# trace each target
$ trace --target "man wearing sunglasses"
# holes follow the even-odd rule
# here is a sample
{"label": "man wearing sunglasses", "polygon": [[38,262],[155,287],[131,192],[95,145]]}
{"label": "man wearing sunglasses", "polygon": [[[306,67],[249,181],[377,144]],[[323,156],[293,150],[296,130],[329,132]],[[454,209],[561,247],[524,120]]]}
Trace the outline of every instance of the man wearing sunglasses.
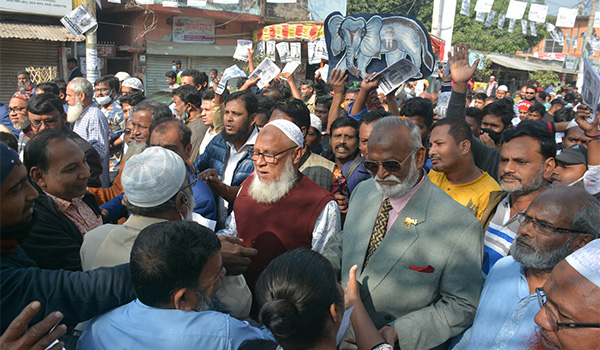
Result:
{"label": "man wearing sunglasses", "polygon": [[90,168],[90,177],[88,180],[88,187],[92,187],[97,188],[101,187],[100,175],[102,174],[102,168],[100,156],[96,150],[91,144],[69,129],[66,123],[66,114],[63,109],[60,99],[56,96],[50,93],[44,93],[33,96],[27,103],[27,111],[32,128],[33,135],[45,130],[56,130],[64,133],[79,146],[85,155],[87,163]]}
{"label": "man wearing sunglasses", "polygon": [[542,289],[537,291],[538,298],[541,310],[535,316],[535,323],[541,327],[535,341],[536,349],[559,349],[563,350],[578,349],[600,349],[600,261],[598,257],[600,253],[600,240],[596,239],[569,256],[555,267]]}
{"label": "man wearing sunglasses", "polygon": [[540,310],[535,290],[543,286],[554,267],[567,256],[597,238],[600,231],[600,206],[594,197],[579,187],[557,187],[546,191],[536,197],[525,211],[517,214],[519,228],[509,256],[498,261],[488,275],[480,299],[473,326],[466,333],[455,349],[481,349],[485,348],[504,349],[517,349],[528,348],[528,343],[535,329],[534,316]]}
{"label": "man wearing sunglasses", "polygon": [[[372,178],[361,182],[352,193],[343,231],[335,235],[326,246],[324,256],[331,261],[343,285],[347,284],[348,272],[353,265],[358,265],[360,273],[358,277],[362,299],[369,301],[366,306],[370,317],[387,342],[403,349],[430,349],[445,348],[448,339],[458,334],[472,322],[482,282],[480,267],[482,259],[482,225],[468,210],[452,199],[430,181],[422,168],[426,157],[426,151],[422,144],[419,127],[407,120],[396,117],[384,117],[376,122],[368,140],[368,156],[363,166],[371,173]],[[345,338],[353,336],[349,332]]]}

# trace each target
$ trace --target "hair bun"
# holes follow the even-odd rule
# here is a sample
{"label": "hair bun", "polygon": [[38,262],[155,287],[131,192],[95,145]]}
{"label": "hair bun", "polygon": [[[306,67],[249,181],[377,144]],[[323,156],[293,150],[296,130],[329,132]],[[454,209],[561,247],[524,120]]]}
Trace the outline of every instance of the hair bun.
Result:
{"label": "hair bun", "polygon": [[259,318],[260,322],[266,325],[274,335],[284,339],[295,333],[299,319],[299,312],[295,305],[287,300],[280,299],[276,300],[271,300],[264,304],[260,311]]}

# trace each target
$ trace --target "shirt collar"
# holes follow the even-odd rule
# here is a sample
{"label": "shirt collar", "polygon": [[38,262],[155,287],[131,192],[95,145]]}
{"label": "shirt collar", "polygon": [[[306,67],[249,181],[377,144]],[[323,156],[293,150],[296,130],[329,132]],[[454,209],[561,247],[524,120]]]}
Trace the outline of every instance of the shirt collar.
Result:
{"label": "shirt collar", "polygon": [[244,148],[249,147],[254,145],[256,141],[258,133],[258,130],[256,126],[253,126],[253,130],[251,134],[244,144],[239,150],[235,150],[235,146],[233,143],[227,142],[227,143],[232,150],[236,152],[241,152]]}
{"label": "shirt collar", "polygon": [[401,208],[403,208],[406,204],[418,190],[419,190],[423,183],[426,176],[427,175],[423,174],[423,170],[421,168],[421,178],[416,185],[405,194],[403,196],[399,197],[390,197],[384,196],[384,200],[389,199],[391,204],[394,209]]}
{"label": "shirt collar", "polygon": [[69,201],[63,199],[55,196],[44,191],[44,193],[50,197],[53,201],[55,205],[59,210],[64,211],[66,210],[72,205],[78,206],[81,203],[84,196],[82,196],[74,198]]}

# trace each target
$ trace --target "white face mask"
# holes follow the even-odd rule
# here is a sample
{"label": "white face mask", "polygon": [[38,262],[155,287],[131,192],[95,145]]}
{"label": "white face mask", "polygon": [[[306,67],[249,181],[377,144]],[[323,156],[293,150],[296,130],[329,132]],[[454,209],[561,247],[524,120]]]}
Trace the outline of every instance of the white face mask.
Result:
{"label": "white face mask", "polygon": [[95,97],[97,103],[103,106],[108,104],[112,101],[111,96],[110,94],[106,96]]}

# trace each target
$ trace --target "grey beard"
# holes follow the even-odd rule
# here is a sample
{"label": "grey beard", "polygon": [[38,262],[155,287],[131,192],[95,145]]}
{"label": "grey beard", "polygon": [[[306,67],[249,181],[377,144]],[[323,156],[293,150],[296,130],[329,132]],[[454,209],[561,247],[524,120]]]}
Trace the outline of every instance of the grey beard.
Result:
{"label": "grey beard", "polygon": [[542,164],[542,166],[540,169],[534,176],[529,183],[522,183],[516,186],[510,187],[505,186],[502,181],[502,174],[500,177],[500,185],[503,190],[516,196],[520,196],[534,192],[538,190],[543,187],[546,181],[543,176],[544,169]]}
{"label": "grey beard", "polygon": [[30,84],[31,83],[26,83],[24,84],[18,83],[18,90],[21,91],[25,91]]}
{"label": "grey beard", "polygon": [[[510,249],[510,255],[512,255],[515,261],[519,262],[524,267],[542,271],[551,271],[558,263],[571,254],[571,250],[572,244],[577,235],[573,233],[566,242],[561,246],[549,252],[544,252],[520,235],[517,236]],[[517,243],[517,241],[522,241],[530,246],[535,251],[531,252],[526,252]]]}
{"label": "grey beard", "polygon": [[26,129],[27,127],[31,125],[31,121],[27,118],[26,118],[15,124],[13,122],[13,126],[15,129],[22,130]]}
{"label": "grey beard", "polygon": [[81,116],[81,114],[83,110],[83,106],[82,101],[78,98],[76,96],[76,101],[75,105],[71,106],[68,107],[67,114],[67,120],[69,123],[73,123],[77,121]]}
{"label": "grey beard", "polygon": [[[419,179],[420,172],[417,168],[414,162],[414,153],[409,164],[411,164],[407,178],[403,182],[397,177],[391,174],[384,179],[380,178],[376,175],[374,179],[377,190],[385,196],[392,198],[398,198],[403,196],[411,190],[417,183]],[[398,184],[391,186],[382,185],[377,181],[384,181],[386,180],[393,180],[398,182]]]}
{"label": "grey beard", "polygon": [[293,166],[292,160],[288,157],[284,168],[278,180],[274,180],[268,183],[264,183],[260,181],[256,172],[254,173],[254,177],[248,191],[250,197],[258,203],[269,204],[275,203],[288,194],[295,184],[296,172]]}
{"label": "grey beard", "polygon": [[204,290],[197,288],[196,291],[196,295],[198,300],[198,304],[196,308],[194,310],[198,312],[209,311],[214,310],[216,311],[219,303],[217,301],[215,297],[210,297],[206,294]]}

